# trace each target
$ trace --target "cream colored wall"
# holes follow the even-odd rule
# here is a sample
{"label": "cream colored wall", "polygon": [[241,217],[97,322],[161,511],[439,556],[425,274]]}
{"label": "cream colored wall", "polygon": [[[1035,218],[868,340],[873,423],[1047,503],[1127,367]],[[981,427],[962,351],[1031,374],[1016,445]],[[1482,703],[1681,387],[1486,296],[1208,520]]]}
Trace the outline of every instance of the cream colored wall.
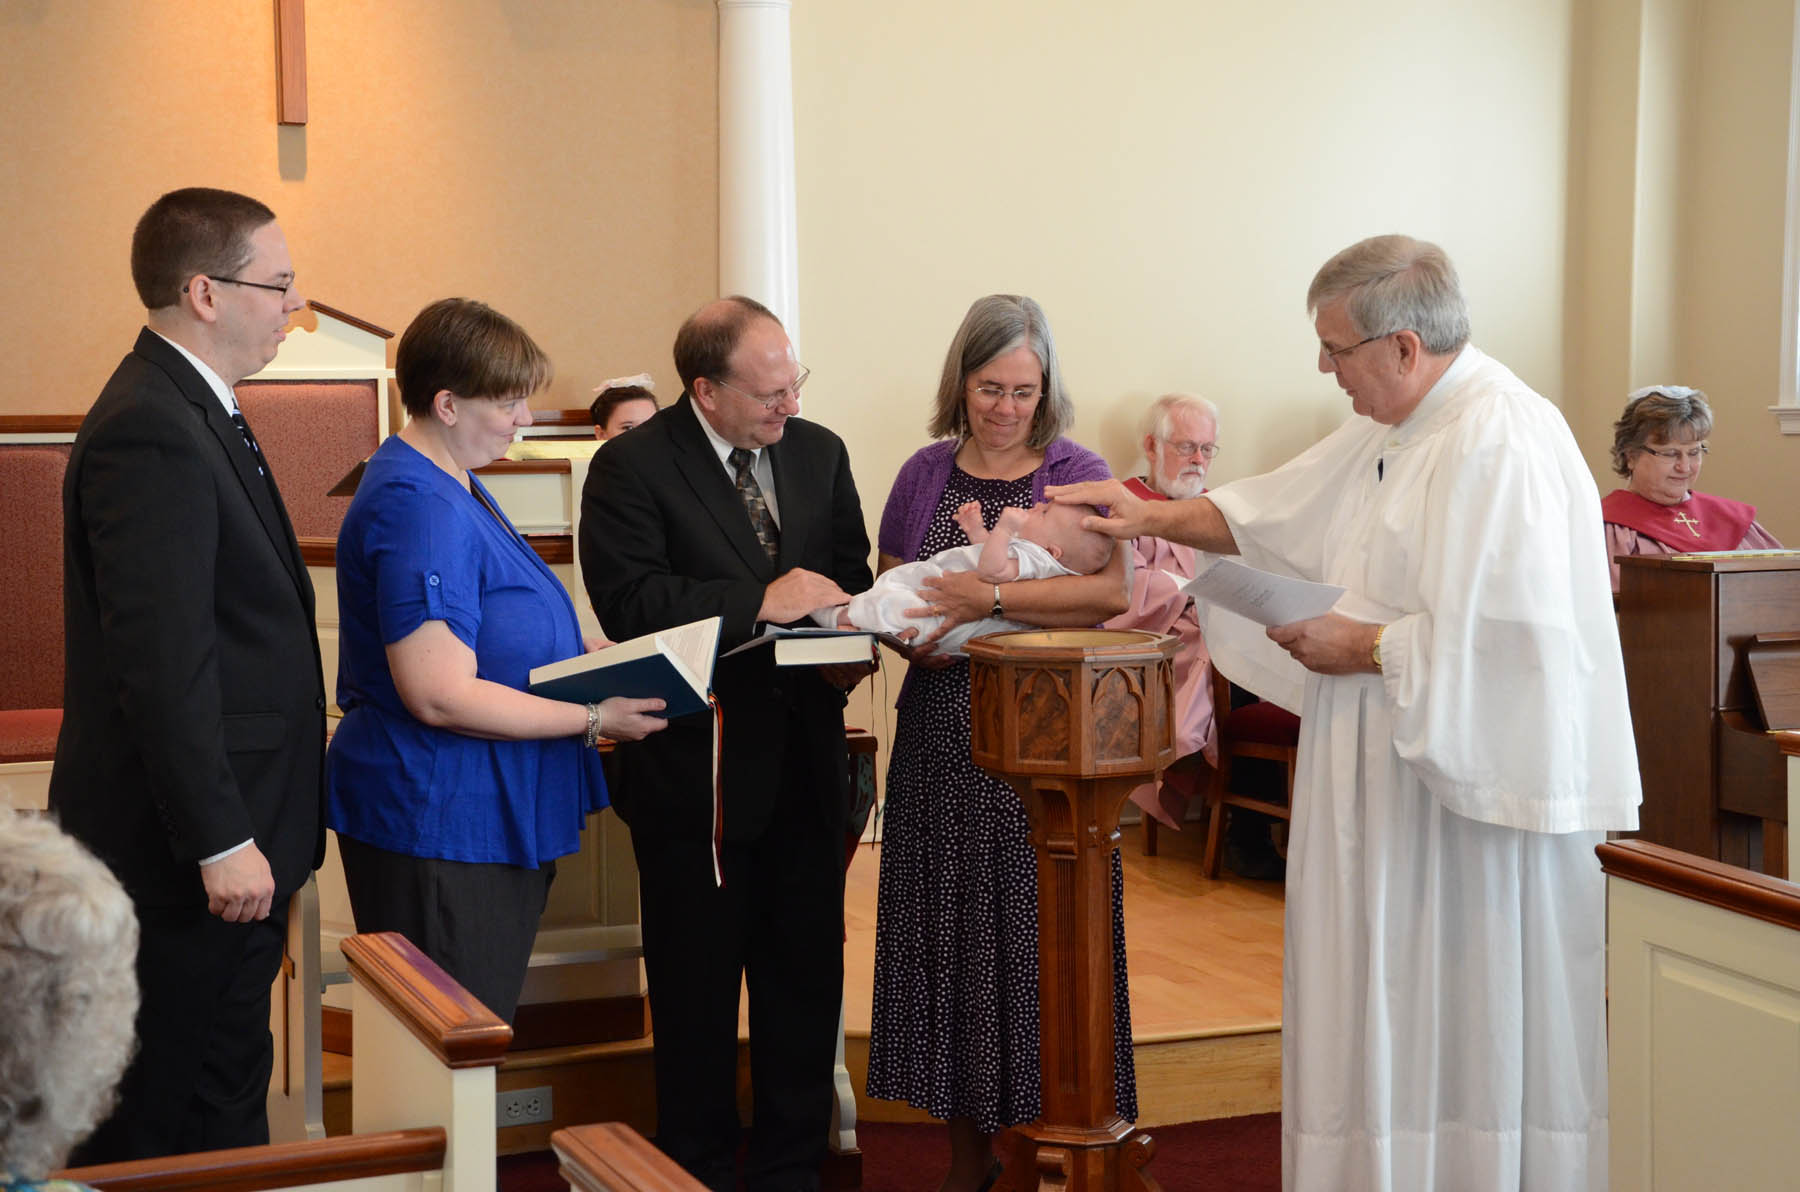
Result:
{"label": "cream colored wall", "polygon": [[1564,408],[1605,491],[1619,483],[1609,472],[1610,427],[1630,390],[1659,381],[1692,385],[1707,391],[1717,420],[1701,488],[1756,504],[1765,525],[1786,544],[1800,544],[1800,436],[1781,436],[1769,408],[1783,396],[1784,292],[1800,280],[1788,277],[1784,244],[1793,211],[1790,187],[1796,8],[1794,0],[1596,0],[1583,6],[1577,36],[1578,90],[1570,203],[1572,243],[1567,372],[1570,392]]}
{"label": "cream colored wall", "polygon": [[265,0],[85,0],[77,5],[41,1],[0,5],[0,155],[7,184],[0,188],[1,357],[9,364],[0,413],[83,412],[143,321],[127,272],[132,224],[156,194],[197,183],[243,190],[272,205],[289,237],[303,293],[398,332],[425,302],[450,294],[480,297],[519,320],[543,343],[559,370],[547,405],[582,406],[599,380],[646,368],[672,384],[668,354],[674,325],[716,288],[716,17],[712,0],[620,0],[551,4],[450,0],[313,3],[307,11],[309,125],[280,129],[274,120],[274,5]]}
{"label": "cream colored wall", "polygon": [[[1302,301],[1306,280],[1328,254],[1361,235],[1400,228],[1442,241],[1459,263],[1474,306],[1476,340],[1563,406],[1605,487],[1608,426],[1626,389],[1673,374],[1709,389],[1721,414],[1708,485],[1759,504],[1778,535],[1800,542],[1795,436],[1781,440],[1764,408],[1777,398],[1792,0],[1556,0],[1450,7],[1413,0],[1238,7],[1173,0],[983,0],[795,0],[793,16],[805,359],[819,371],[807,409],[850,439],[872,527],[898,464],[918,444],[943,350],[969,300],[999,288],[1032,292],[1051,312],[1081,412],[1076,434],[1122,470],[1134,466],[1137,409],[1170,387],[1204,391],[1226,408],[1219,481],[1267,468],[1318,437],[1346,414],[1334,384],[1316,373]],[[560,370],[547,404],[577,405],[597,379],[649,366],[666,380],[672,327],[716,287],[716,15],[712,0],[615,0],[587,5],[496,5],[469,0],[313,5],[308,14],[310,125],[275,126],[272,4],[94,0],[0,6],[0,157],[11,185],[0,189],[1,354],[11,364],[0,413],[82,411],[140,323],[125,264],[131,222],[155,193],[196,182],[242,188],[271,202],[288,232],[306,293],[398,331],[423,302],[450,292],[481,296],[522,320],[548,347]]]}
{"label": "cream colored wall", "polygon": [[925,441],[924,422],[946,347],[970,300],[990,291],[1026,291],[1046,306],[1080,414],[1074,437],[1104,453],[1116,471],[1136,467],[1136,420],[1147,399],[1172,388],[1201,391],[1224,407],[1218,480],[1251,474],[1288,458],[1349,415],[1335,382],[1315,371],[1316,341],[1303,308],[1306,285],[1327,256],[1364,235],[1401,230],[1440,241],[1458,262],[1474,308],[1475,340],[1552,398],[1562,397],[1572,13],[1567,0],[1461,6],[1402,0],[1294,0],[1276,5],[1193,4],[1191,0],[988,0],[975,6],[955,0],[797,0],[793,16],[804,360],[815,369],[807,411],[846,433],[872,527],[898,465]]}

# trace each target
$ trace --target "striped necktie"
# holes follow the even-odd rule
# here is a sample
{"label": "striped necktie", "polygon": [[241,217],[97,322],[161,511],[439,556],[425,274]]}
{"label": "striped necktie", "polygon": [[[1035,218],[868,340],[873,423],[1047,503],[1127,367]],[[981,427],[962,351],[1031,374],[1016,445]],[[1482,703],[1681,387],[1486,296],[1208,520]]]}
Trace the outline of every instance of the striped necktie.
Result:
{"label": "striped necktie", "polygon": [[263,454],[241,410],[233,410],[231,418],[254,457],[259,475],[267,477],[267,470],[264,464]]}

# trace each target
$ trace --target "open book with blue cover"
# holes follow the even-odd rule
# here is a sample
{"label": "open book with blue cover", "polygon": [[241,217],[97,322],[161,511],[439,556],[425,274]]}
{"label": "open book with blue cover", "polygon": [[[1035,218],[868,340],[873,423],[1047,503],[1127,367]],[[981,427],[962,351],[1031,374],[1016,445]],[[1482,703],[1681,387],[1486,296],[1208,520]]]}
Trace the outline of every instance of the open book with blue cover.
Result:
{"label": "open book with blue cover", "polygon": [[542,697],[577,703],[596,703],[612,697],[662,698],[667,706],[661,714],[669,719],[706,709],[722,620],[716,616],[649,634],[531,670],[527,690]]}

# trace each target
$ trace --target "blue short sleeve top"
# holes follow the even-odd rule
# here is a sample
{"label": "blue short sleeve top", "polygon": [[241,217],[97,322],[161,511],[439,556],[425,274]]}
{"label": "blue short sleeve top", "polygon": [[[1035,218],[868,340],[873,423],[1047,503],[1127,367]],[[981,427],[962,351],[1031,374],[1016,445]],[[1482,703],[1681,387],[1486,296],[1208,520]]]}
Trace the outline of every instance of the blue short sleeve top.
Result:
{"label": "blue short sleeve top", "polygon": [[341,834],[391,852],[464,862],[499,862],[531,868],[577,850],[585,817],[608,801],[598,755],[575,737],[530,741],[485,740],[425,725],[410,714],[398,696],[385,650],[430,620],[440,620],[477,655],[477,677],[522,690],[531,668],[581,653],[583,646],[575,609],[563,585],[497,509],[478,479],[471,477],[473,493],[396,435],[373,454],[340,531],[337,554],[340,636],[337,701],[344,713],[327,757],[328,825]]}

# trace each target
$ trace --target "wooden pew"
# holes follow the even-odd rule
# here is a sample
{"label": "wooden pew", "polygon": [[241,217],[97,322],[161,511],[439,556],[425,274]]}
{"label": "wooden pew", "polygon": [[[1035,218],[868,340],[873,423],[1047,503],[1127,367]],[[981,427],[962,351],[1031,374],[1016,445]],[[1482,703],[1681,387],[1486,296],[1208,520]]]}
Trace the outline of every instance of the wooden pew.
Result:
{"label": "wooden pew", "polygon": [[0,526],[0,558],[4,558],[9,583],[7,628],[0,636],[0,807],[39,808],[47,803],[49,776],[62,716],[63,677],[62,536],[61,487],[77,417],[0,416],[0,508],[5,510]]}
{"label": "wooden pew", "polygon": [[1619,631],[1643,790],[1640,838],[1686,852],[1778,875],[1788,872],[1785,778],[1782,758],[1766,732],[1760,713],[1746,651],[1758,634],[1800,630],[1800,558],[1747,555],[1738,557],[1620,556]]}
{"label": "wooden pew", "polygon": [[1792,1126],[1800,1112],[1800,885],[1638,839],[1600,845],[1598,852],[1608,880],[1608,958],[1611,1187],[1647,1191],[1708,1188],[1790,1188],[1800,1167],[1800,1134]]}
{"label": "wooden pew", "polygon": [[561,1173],[575,1192],[704,1192],[704,1186],[630,1127],[620,1122],[572,1127],[556,1131],[551,1138],[552,1148],[558,1158]]}
{"label": "wooden pew", "polygon": [[333,1192],[346,1192],[344,1181],[357,1181],[355,1188],[369,1192],[424,1192],[427,1175],[442,1171],[447,1151],[447,1133],[442,1126],[391,1132],[224,1150],[72,1169],[59,1174],[109,1192],[174,1192],[191,1189],[225,1189],[231,1192],[258,1192],[265,1189],[333,1188]]}
{"label": "wooden pew", "polygon": [[357,1083],[353,1106],[353,1135],[74,1169],[59,1174],[111,1192],[192,1189],[330,1188],[335,1192],[491,1192],[496,1183],[494,1073],[511,1040],[511,1029],[400,935],[383,933],[346,938],[343,948],[354,982]]}

